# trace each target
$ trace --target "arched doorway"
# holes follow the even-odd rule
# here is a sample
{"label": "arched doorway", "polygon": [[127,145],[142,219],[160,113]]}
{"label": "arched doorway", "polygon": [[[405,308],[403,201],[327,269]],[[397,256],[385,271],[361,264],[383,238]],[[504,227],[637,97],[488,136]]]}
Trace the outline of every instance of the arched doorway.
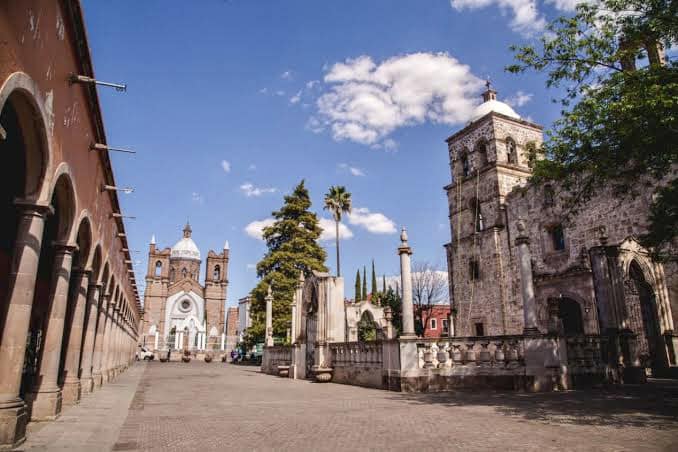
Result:
{"label": "arched doorway", "polygon": [[562,330],[565,335],[579,335],[584,334],[584,330],[583,319],[580,304],[576,301],[570,298],[558,298],[558,319],[562,326]]}
{"label": "arched doorway", "polygon": [[377,325],[369,311],[365,311],[362,315],[359,322],[357,326],[358,334],[358,340],[361,342],[365,342],[376,341],[378,338],[378,329]]}
{"label": "arched doorway", "polygon": [[648,283],[640,266],[637,261],[632,261],[629,267],[629,280],[626,286],[626,293],[627,303],[629,305],[631,329],[638,334],[638,345],[640,358],[644,366],[649,367],[653,367],[657,365],[657,355],[659,348],[660,332],[660,328],[657,311],[656,296],[650,284]]}

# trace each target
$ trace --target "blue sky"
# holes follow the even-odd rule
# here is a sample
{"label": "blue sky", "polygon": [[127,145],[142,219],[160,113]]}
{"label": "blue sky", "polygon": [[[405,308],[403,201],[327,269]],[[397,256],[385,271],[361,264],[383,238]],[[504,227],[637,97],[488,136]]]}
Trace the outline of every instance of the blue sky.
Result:
{"label": "blue sky", "polygon": [[[119,0],[114,2],[82,1],[97,78],[129,84],[126,94],[101,88],[100,92],[109,145],[136,149],[136,156],[112,153],[117,185],[135,187],[134,194],[120,195],[124,213],[138,217],[125,223],[132,249],[137,250],[137,281],[144,282],[149,237],[155,233],[159,247],[175,244],[188,217],[203,257],[209,249],[220,250],[227,239],[231,246],[229,305],[233,305],[257,283],[253,267],[266,250],[263,242],[254,237],[256,226],[282,204],[282,196],[305,178],[319,216],[330,218],[322,209],[322,197],[330,185],[345,185],[352,194],[356,213],[344,222],[350,237],[342,240],[342,271],[347,277],[347,291],[350,296],[356,269],[375,259],[378,273],[398,274],[397,229],[407,226],[415,259],[445,265],[443,244],[450,240],[444,187],[450,180],[445,138],[462,127],[481,95],[483,78],[490,76],[502,100],[509,99],[522,116],[548,126],[559,114],[539,75],[508,75],[502,69],[512,61],[509,45],[531,41],[541,31],[544,20],[572,6],[569,0],[350,0],[335,2],[311,0],[261,1],[250,0],[146,1]],[[334,268],[333,240],[322,241],[328,252],[327,266]]]}

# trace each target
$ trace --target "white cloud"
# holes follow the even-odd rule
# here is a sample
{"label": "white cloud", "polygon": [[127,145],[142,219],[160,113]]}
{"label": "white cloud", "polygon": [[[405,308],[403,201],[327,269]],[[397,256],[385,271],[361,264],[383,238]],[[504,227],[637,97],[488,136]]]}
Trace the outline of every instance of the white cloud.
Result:
{"label": "white cloud", "polygon": [[[524,35],[529,36],[544,29],[546,21],[541,13],[537,10],[537,0],[450,0],[451,6],[458,11],[462,11],[465,9],[479,9],[494,5],[498,6],[504,13],[509,10],[513,16],[509,25],[511,29]],[[571,0],[552,0],[557,4],[563,4],[571,2]]]}
{"label": "white cloud", "polygon": [[351,175],[356,176],[365,176],[365,174],[363,170],[357,167],[350,166],[349,164],[345,163],[341,163],[338,165],[339,169],[349,172]]}
{"label": "white cloud", "polygon": [[203,204],[204,202],[204,197],[198,193],[193,191],[191,197],[193,202],[200,204]]}
{"label": "white cloud", "polygon": [[254,164],[250,164],[248,168],[248,170],[253,171],[257,170],[256,169],[256,165]]}
{"label": "white cloud", "polygon": [[355,225],[365,228],[368,231],[375,234],[392,234],[397,232],[396,226],[394,222],[383,214],[376,212],[372,212],[367,208],[353,208],[351,212],[348,215],[349,223]]}
{"label": "white cloud", "polygon": [[222,160],[221,163],[222,168],[224,172],[229,173],[231,170],[231,163],[226,160]]}
{"label": "white cloud", "polygon": [[263,220],[257,220],[250,223],[244,228],[245,233],[255,239],[263,240],[263,229],[274,224],[275,220],[272,218],[267,218]]}
{"label": "white cloud", "polygon": [[506,99],[505,102],[509,105],[513,107],[521,107],[531,101],[533,94],[531,93],[526,93],[522,91],[518,91],[512,96]]}
{"label": "white cloud", "polygon": [[278,96],[283,96],[285,95],[285,91],[283,90],[279,90],[274,93]]}
{"label": "white cloud", "polygon": [[286,71],[285,71],[281,74],[281,78],[284,79],[288,80],[292,78],[292,71],[288,70]]}
{"label": "white cloud", "polygon": [[[336,226],[334,220],[320,217],[319,220],[319,225],[323,230],[319,239],[319,240],[323,241],[336,240]],[[339,227],[339,236],[340,240],[353,238],[353,233],[347,226],[340,222]]]}
{"label": "white cloud", "polygon": [[310,90],[312,89],[320,84],[320,81],[318,80],[311,80],[306,83],[306,89]]}
{"label": "white cloud", "polygon": [[[428,121],[450,124],[462,123],[468,120],[479,100],[476,95],[482,88],[482,81],[470,72],[468,67],[446,53],[416,53],[394,57],[377,64],[367,55],[334,64],[325,75],[324,80],[329,89],[317,100],[318,117],[310,118],[307,127],[316,132],[325,126],[331,130],[334,140],[350,140],[373,146],[380,146],[390,133],[400,127],[418,124]],[[392,148],[395,143],[392,139],[388,146]]]}
{"label": "white cloud", "polygon": [[290,98],[290,103],[293,104],[299,103],[301,99],[302,92],[300,89],[295,95]]}
{"label": "white cloud", "polygon": [[312,116],[308,120],[305,127],[312,132],[317,134],[322,132],[326,129],[325,128],[322,122],[317,118]]}
{"label": "white cloud", "polygon": [[268,90],[268,88],[264,87],[265,88],[261,88],[259,91],[260,94],[267,94]]}
{"label": "white cloud", "polygon": [[563,11],[574,11],[576,6],[580,3],[584,3],[584,0],[546,0],[546,3],[553,4],[556,9]]}
{"label": "white cloud", "polygon": [[240,190],[248,197],[257,197],[261,196],[265,194],[273,193],[277,192],[277,188],[273,187],[257,187],[252,184],[248,182],[240,186]]}
{"label": "white cloud", "polygon": [[247,265],[246,263],[246,268],[249,270],[255,270],[256,268],[256,264],[248,263]]}

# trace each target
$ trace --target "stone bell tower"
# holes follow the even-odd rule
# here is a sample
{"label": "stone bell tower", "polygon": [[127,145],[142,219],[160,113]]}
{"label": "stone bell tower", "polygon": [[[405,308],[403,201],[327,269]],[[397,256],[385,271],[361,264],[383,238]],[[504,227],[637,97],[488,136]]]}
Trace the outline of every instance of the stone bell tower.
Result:
{"label": "stone bell tower", "polygon": [[453,320],[457,336],[514,334],[522,332],[522,308],[519,304],[519,287],[514,285],[510,273],[512,255],[504,198],[514,187],[524,185],[531,172],[528,162],[527,149],[530,143],[538,146],[542,140],[542,127],[523,119],[508,105],[497,100],[497,94],[488,81],[482,102],[475,110],[469,123],[462,129],[447,139],[452,182],[444,188],[447,192],[451,234],[451,241],[446,246],[450,287],[450,297],[453,302]]}
{"label": "stone bell tower", "polygon": [[229,244],[226,240],[222,252],[218,254],[211,250],[208,253],[206,266],[205,285],[205,306],[208,322],[207,326],[208,338],[208,346],[216,348],[220,343],[222,336],[226,334],[225,327],[225,304],[228,281]]}

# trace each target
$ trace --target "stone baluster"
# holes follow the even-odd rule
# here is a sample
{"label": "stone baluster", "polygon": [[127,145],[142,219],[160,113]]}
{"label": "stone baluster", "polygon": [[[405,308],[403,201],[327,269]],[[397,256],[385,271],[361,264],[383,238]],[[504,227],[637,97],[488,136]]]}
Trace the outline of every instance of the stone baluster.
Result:
{"label": "stone baluster", "polygon": [[481,349],[479,355],[480,365],[484,366],[489,365],[490,361],[491,361],[491,357],[489,349],[490,342],[488,341],[482,341],[481,343],[480,341]]}
{"label": "stone baluster", "polygon": [[505,364],[504,342],[503,340],[498,340],[494,342],[495,346],[495,350],[494,357],[496,363],[503,365]]}
{"label": "stone baluster", "polygon": [[461,349],[461,344],[457,343],[453,343],[452,346],[453,347],[452,358],[453,363],[459,364],[463,364],[463,355]]}
{"label": "stone baluster", "polygon": [[475,342],[468,342],[466,345],[466,349],[465,358],[466,364],[473,365],[476,361],[476,355],[474,349]]}

